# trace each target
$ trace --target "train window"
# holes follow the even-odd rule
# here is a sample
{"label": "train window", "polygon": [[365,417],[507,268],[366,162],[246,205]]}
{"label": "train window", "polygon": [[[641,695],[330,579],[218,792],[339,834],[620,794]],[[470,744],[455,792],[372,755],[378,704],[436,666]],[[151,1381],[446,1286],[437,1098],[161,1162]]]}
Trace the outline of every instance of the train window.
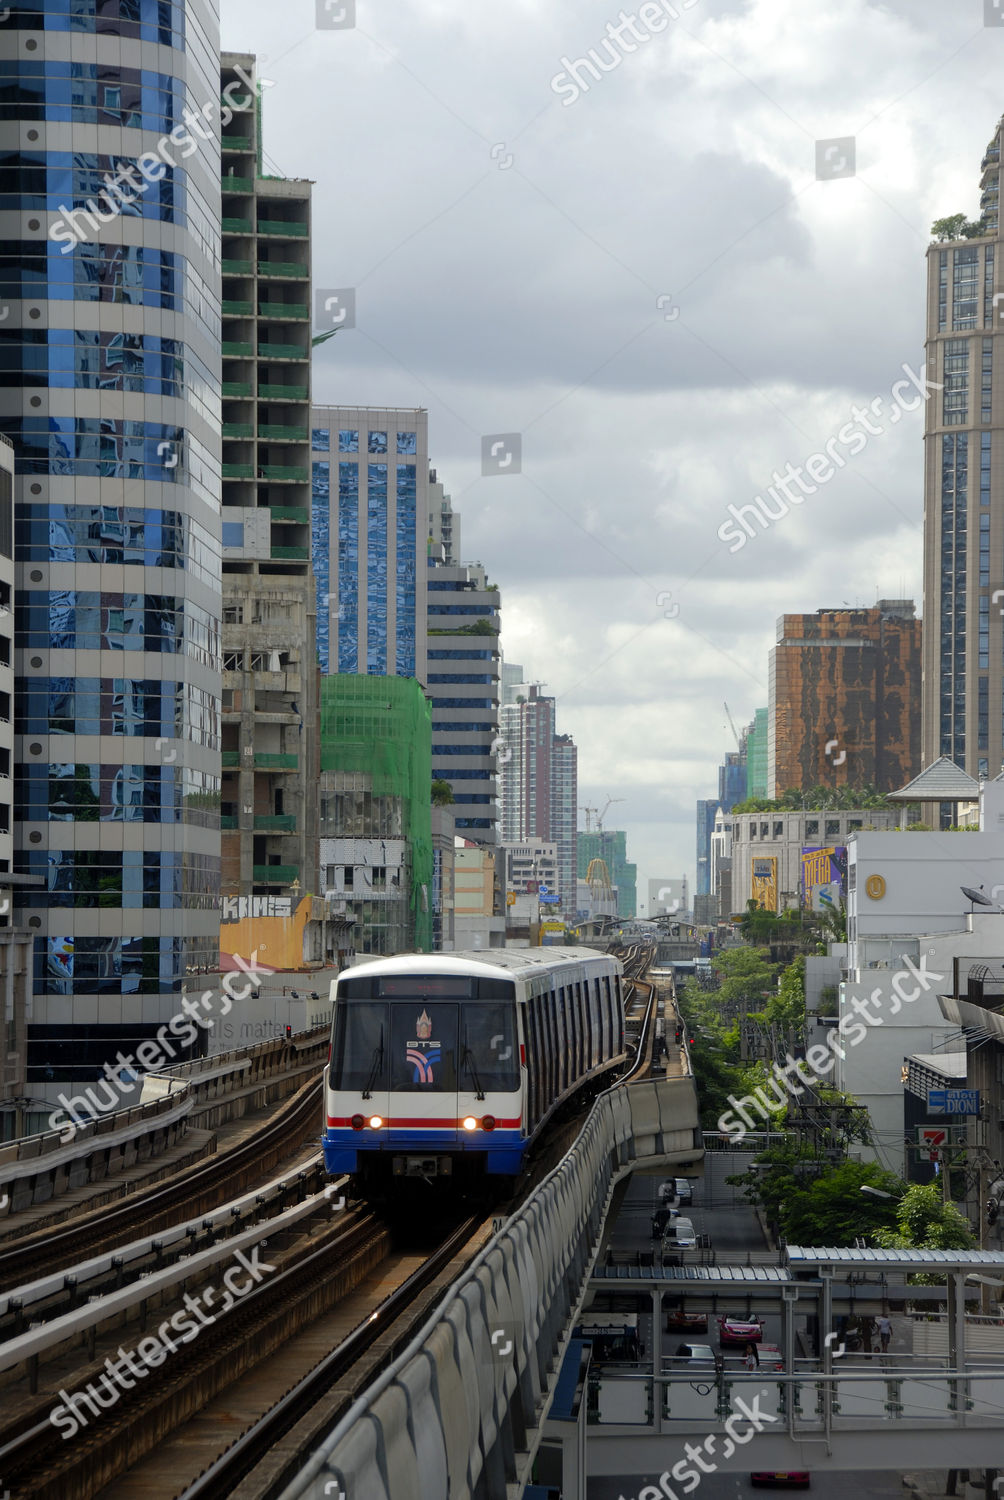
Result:
{"label": "train window", "polygon": [[547,1070],[548,1084],[547,1101],[549,1106],[555,1100],[558,1094],[559,1065],[556,1020],[557,995],[552,988],[543,998],[546,1021],[547,1049]]}
{"label": "train window", "polygon": [[511,1092],[519,1088],[519,1071],[514,1032],[514,1007],[510,1004],[467,1003],[462,1008],[459,1062],[459,1086],[463,1091]]}
{"label": "train window", "polygon": [[545,1052],[541,1011],[541,1000],[539,994],[533,997],[529,1006],[532,1030],[531,1081],[533,1101],[533,1124],[539,1123],[545,1111],[544,1101],[546,1084],[545,1065]]}
{"label": "train window", "polygon": [[592,985],[587,985],[589,997],[590,1035],[591,1049],[591,1066],[595,1067],[599,1062],[602,1055],[602,1041],[600,1019],[600,981],[598,976],[593,978]]}
{"label": "train window", "polygon": [[399,1092],[437,1092],[457,1089],[457,1063],[458,1005],[415,1000],[410,1003],[399,1003],[391,1006],[390,1057],[390,1089]]}
{"label": "train window", "polygon": [[568,1083],[568,1070],[567,995],[564,987],[559,987],[556,997],[555,1011],[557,1075],[556,1089],[559,1094],[564,1092]]}
{"label": "train window", "polygon": [[576,1051],[576,1076],[580,1076],[588,1070],[588,1023],[583,996],[583,984],[580,980],[575,982],[575,1009],[577,1042]]}
{"label": "train window", "polygon": [[603,978],[603,994],[601,1002],[601,1009],[603,1028],[603,1048],[604,1058],[613,1055],[612,1032],[612,1020],[613,1010],[610,977],[606,975]]}
{"label": "train window", "polygon": [[565,990],[566,1002],[565,1013],[567,1018],[568,1034],[568,1082],[572,1083],[578,1076],[580,1070],[578,1061],[580,1028],[578,1022],[578,1004],[577,993],[579,988],[578,984],[570,983]]}
{"label": "train window", "polygon": [[389,1038],[387,1006],[379,1003],[343,1003],[336,1006],[334,1040],[331,1070],[331,1085],[333,1089],[354,1092],[377,1088],[385,1088]]}

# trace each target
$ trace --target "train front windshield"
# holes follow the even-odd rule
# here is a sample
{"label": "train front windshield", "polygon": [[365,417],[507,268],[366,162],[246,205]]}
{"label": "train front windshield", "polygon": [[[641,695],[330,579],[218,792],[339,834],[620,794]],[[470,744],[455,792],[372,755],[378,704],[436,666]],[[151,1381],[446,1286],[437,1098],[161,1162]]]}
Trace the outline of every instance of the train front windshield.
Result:
{"label": "train front windshield", "polygon": [[519,1084],[518,1048],[515,1030],[515,988],[511,981],[449,976],[396,975],[376,977],[350,976],[339,982],[336,999],[331,1070],[331,1088],[349,1092],[467,1092],[477,1095],[518,1090]]}

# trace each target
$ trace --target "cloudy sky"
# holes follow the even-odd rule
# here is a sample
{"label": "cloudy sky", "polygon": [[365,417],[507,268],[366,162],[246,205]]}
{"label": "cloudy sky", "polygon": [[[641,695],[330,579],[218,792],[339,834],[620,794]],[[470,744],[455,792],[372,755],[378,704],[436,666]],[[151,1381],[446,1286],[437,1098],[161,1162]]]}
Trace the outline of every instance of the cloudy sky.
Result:
{"label": "cloudy sky", "polygon": [[[314,179],[314,288],[357,288],[357,324],[319,349],[313,384],[318,402],[428,407],[431,458],[462,516],[465,556],[483,561],[502,590],[504,652],[558,697],[559,726],[579,743],[580,804],[620,797],[607,822],[625,829],[641,878],[695,874],[694,799],[716,794],[716,766],[732,742],[722,703],[742,725],[767,698],[768,653],[780,613],[921,597],[922,410],[895,410],[892,387],[923,363],[925,258],[931,220],[960,210],[977,217],[981,155],[1004,107],[1004,26],[984,25],[984,0],[841,0],[658,0],[625,7],[589,0],[473,5],[467,0],[328,0],[223,0],[222,46],[257,53],[266,78],[265,147],[271,171]],[[827,477],[743,546],[718,534],[729,513],[831,442]],[[520,433],[522,472],[482,475],[482,436]],[[851,412],[870,408],[867,434]],[[594,52],[604,67],[573,66]]]}

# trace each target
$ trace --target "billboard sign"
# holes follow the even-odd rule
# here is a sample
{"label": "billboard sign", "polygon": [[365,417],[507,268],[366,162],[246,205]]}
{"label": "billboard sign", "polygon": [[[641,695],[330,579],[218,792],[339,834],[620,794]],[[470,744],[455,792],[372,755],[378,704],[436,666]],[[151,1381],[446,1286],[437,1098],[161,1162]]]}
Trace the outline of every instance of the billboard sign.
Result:
{"label": "billboard sign", "polygon": [[777,858],[773,856],[751,856],[751,895],[755,903],[762,908],[769,911],[777,912]]}
{"label": "billboard sign", "polygon": [[980,1115],[980,1094],[978,1090],[958,1089],[937,1089],[928,1091],[927,1105],[929,1113],[942,1113],[952,1115]]}
{"label": "billboard sign", "polygon": [[845,846],[802,847],[801,858],[803,903],[815,911],[839,909],[846,895],[847,851]]}

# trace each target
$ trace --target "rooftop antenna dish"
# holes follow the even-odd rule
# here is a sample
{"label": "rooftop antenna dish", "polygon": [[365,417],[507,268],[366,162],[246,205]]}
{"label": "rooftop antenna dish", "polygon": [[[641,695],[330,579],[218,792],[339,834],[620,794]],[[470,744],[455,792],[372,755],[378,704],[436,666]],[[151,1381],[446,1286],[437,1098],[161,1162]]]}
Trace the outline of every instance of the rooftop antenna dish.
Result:
{"label": "rooftop antenna dish", "polygon": [[971,901],[971,914],[977,904],[983,907],[992,907],[996,904],[984,893],[982,887],[978,890],[968,887],[960,887],[962,894]]}

